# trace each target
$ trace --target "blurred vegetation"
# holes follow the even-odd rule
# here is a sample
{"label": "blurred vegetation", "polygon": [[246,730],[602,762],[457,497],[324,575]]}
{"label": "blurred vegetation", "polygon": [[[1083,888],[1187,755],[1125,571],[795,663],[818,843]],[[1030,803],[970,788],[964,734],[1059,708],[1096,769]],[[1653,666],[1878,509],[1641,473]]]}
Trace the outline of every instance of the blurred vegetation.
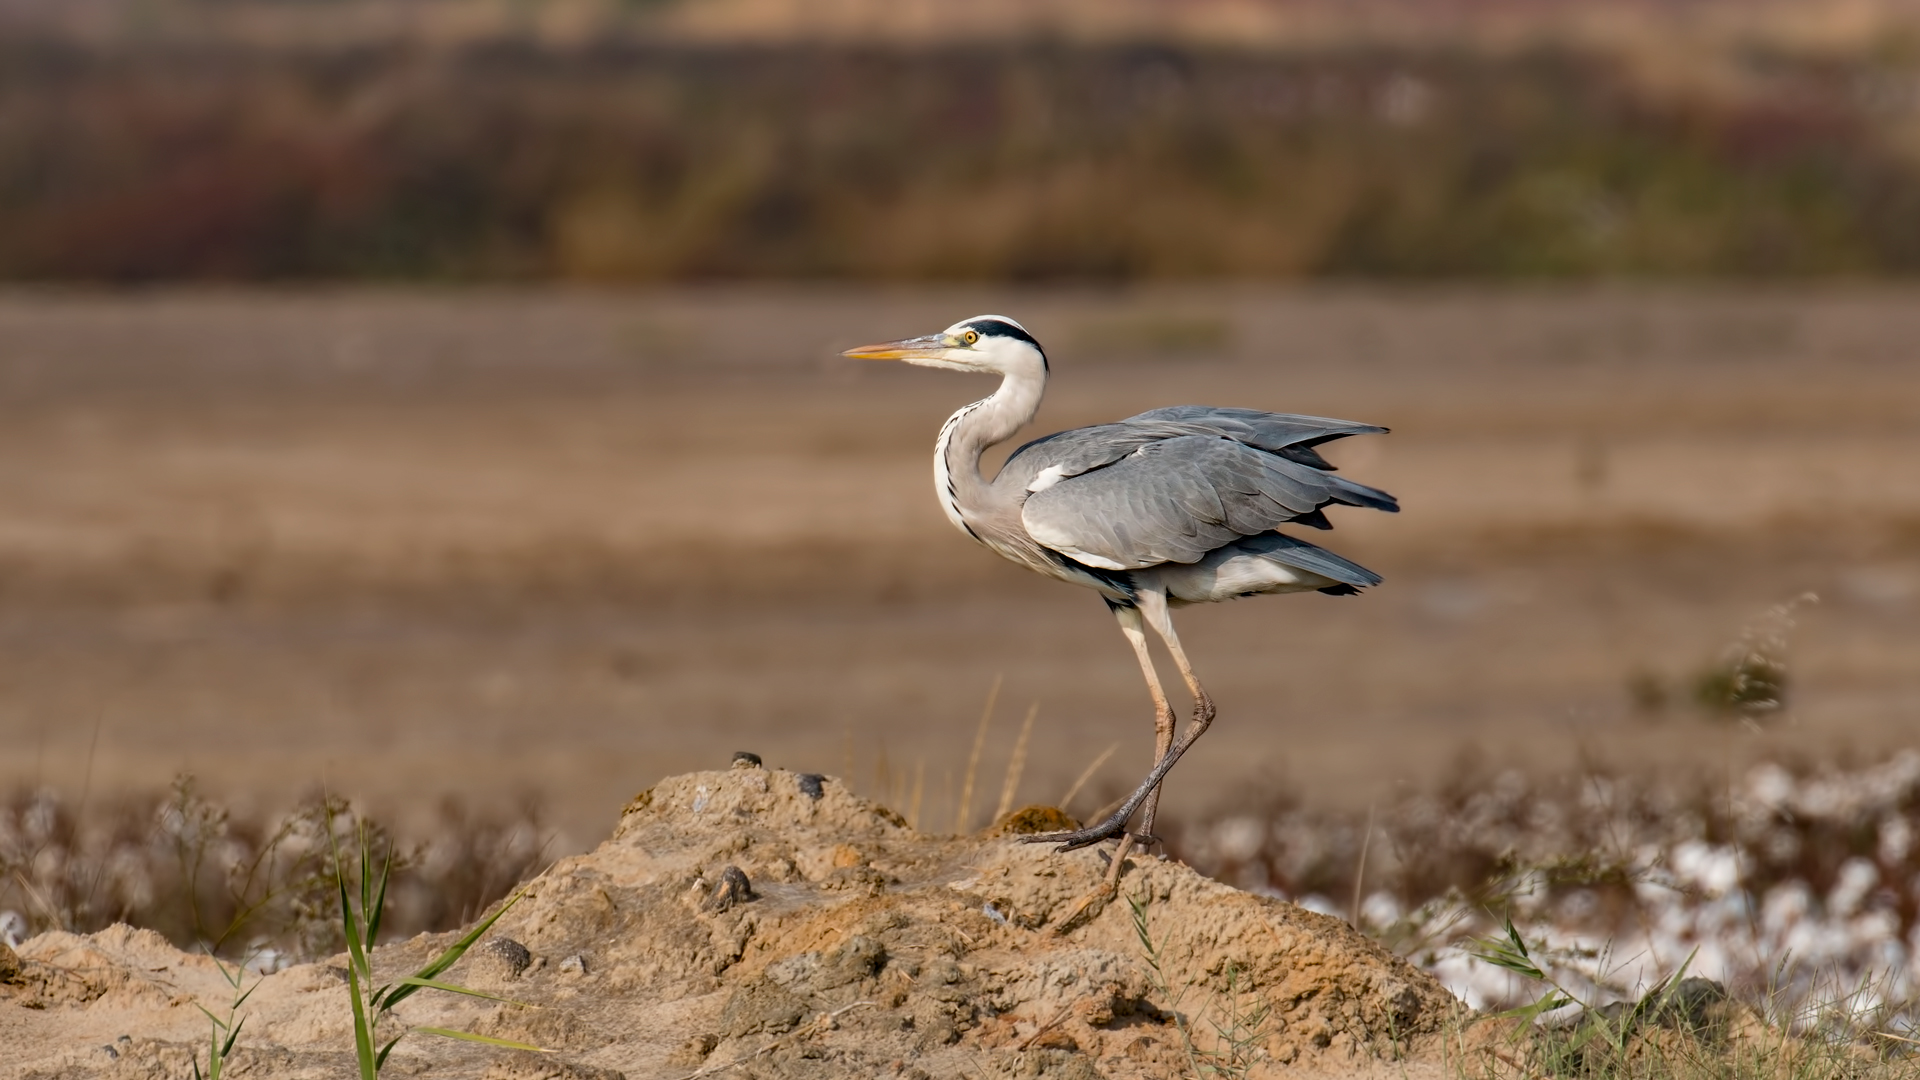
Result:
{"label": "blurred vegetation", "polygon": [[0,42],[0,278],[19,280],[286,279],[695,280],[761,278],[1100,280],[1220,276],[1579,277],[1904,275],[1920,270],[1920,65],[1897,48],[1854,59],[1745,55],[1738,91],[1689,90],[1648,82],[1619,57],[1542,48],[1512,54],[1348,46],[1305,52],[1026,43],[937,47],[485,43],[437,50],[402,42],[295,51],[206,42],[126,46],[21,37]]}
{"label": "blurred vegetation", "polygon": [[205,796],[191,776],[181,776],[166,795],[129,794],[102,804],[68,803],[53,791],[20,789],[0,794],[0,942],[10,924],[30,934],[54,929],[89,934],[121,921],[160,932],[178,945],[271,967],[289,960],[328,955],[344,949],[335,852],[366,844],[371,863],[391,866],[384,940],[461,927],[548,863],[550,832],[529,802],[475,813],[455,802],[445,802],[425,841],[406,842],[346,799],[316,794],[279,813],[239,810]]}

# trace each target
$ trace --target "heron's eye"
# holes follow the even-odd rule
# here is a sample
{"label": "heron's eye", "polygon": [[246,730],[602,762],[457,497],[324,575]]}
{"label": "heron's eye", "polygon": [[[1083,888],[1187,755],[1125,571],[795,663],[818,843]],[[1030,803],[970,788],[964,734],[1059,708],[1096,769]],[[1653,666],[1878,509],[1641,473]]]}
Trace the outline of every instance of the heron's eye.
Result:
{"label": "heron's eye", "polygon": [[968,346],[976,344],[980,337],[978,331],[969,328],[961,337],[963,343]]}

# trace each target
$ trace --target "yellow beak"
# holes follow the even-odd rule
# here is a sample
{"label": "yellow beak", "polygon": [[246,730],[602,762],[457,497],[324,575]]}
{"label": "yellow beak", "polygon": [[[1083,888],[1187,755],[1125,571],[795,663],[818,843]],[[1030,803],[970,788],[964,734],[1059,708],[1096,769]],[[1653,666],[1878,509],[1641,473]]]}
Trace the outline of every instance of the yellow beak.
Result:
{"label": "yellow beak", "polygon": [[942,334],[933,334],[913,338],[862,346],[844,351],[842,355],[850,358],[873,360],[903,360],[925,358],[936,358],[954,345]]}

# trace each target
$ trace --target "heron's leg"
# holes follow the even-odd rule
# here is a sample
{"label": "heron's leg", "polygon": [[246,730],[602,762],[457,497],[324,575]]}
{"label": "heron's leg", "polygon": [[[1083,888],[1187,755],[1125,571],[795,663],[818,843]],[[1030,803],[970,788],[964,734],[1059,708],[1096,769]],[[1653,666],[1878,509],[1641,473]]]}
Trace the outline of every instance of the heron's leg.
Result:
{"label": "heron's leg", "polygon": [[[1068,933],[1086,918],[1096,916],[1117,893],[1118,880],[1135,845],[1144,847],[1152,843],[1151,826],[1158,793],[1146,801],[1140,834],[1125,832],[1123,819],[1107,871],[1100,885],[1079,899],[1054,926],[1054,934]],[[1135,606],[1109,603],[1122,632],[1134,650],[1147,684],[1155,709],[1156,746],[1154,759],[1156,763],[1166,755],[1173,742],[1176,722],[1149,651],[1141,611]],[[1070,834],[1056,834],[1042,839],[1064,838]]]}
{"label": "heron's leg", "polygon": [[1203,732],[1215,716],[1215,706],[1196,676],[1174,629],[1164,593],[1143,591],[1140,595],[1140,609],[1145,619],[1163,639],[1195,701],[1193,719]]}
{"label": "heron's leg", "polygon": [[1165,640],[1195,698],[1194,714],[1185,731],[1157,761],[1145,780],[1113,813],[1098,823],[1077,830],[1023,837],[1026,842],[1060,843],[1060,851],[1072,850],[1117,837],[1125,831],[1127,821],[1157,790],[1165,776],[1189,748],[1205,733],[1215,716],[1214,705],[1194,674],[1173,630],[1163,593],[1141,589],[1137,596],[1143,616]]}
{"label": "heron's leg", "polygon": [[[1121,631],[1133,648],[1148,686],[1155,709],[1156,740],[1154,758],[1156,763],[1167,754],[1173,743],[1176,730],[1176,719],[1161,684],[1148,648],[1141,609],[1137,605],[1114,608]],[[1139,833],[1143,842],[1150,844],[1159,796],[1157,787],[1143,805]]]}
{"label": "heron's leg", "polygon": [[1210,707],[1206,712],[1197,710],[1192,722],[1170,749],[1155,765],[1141,785],[1112,813],[1098,823],[1073,831],[1023,836],[1021,841],[1031,843],[1059,843],[1061,851],[1073,850],[1118,837],[1126,831],[1126,823],[1154,791],[1180,758],[1206,730],[1213,717]]}

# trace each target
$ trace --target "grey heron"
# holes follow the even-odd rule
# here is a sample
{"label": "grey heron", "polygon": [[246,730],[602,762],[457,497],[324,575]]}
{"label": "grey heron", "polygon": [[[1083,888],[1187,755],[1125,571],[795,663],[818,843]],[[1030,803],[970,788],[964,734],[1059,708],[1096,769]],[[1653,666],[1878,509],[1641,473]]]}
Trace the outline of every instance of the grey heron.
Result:
{"label": "grey heron", "polygon": [[[1094,590],[1105,600],[1136,655],[1154,704],[1156,741],[1154,764],[1140,785],[1106,818],[1080,829],[1029,836],[1030,841],[1059,843],[1061,852],[1117,838],[1121,844],[1114,870],[1134,842],[1150,843],[1163,778],[1206,731],[1217,713],[1175,634],[1170,608],[1260,594],[1308,591],[1347,595],[1382,581],[1377,574],[1327,550],[1276,530],[1283,525],[1331,528],[1323,510],[1332,503],[1397,512],[1393,496],[1340,477],[1315,447],[1349,435],[1385,433],[1384,427],[1328,418],[1192,405],[1155,409],[1117,422],[1074,429],[1036,438],[1017,449],[990,480],[981,473],[983,452],[1009,439],[1037,415],[1050,370],[1044,349],[1021,324],[1003,315],[982,315],[960,321],[938,333],[847,350],[846,356],[1001,376],[996,392],[953,413],[940,430],[933,459],[936,496],[954,527],[1006,558],[1041,574]],[[1194,701],[1190,722],[1176,740],[1176,720],[1148,649],[1146,626],[1162,638]],[[1137,832],[1126,831],[1136,811],[1141,815]]]}

